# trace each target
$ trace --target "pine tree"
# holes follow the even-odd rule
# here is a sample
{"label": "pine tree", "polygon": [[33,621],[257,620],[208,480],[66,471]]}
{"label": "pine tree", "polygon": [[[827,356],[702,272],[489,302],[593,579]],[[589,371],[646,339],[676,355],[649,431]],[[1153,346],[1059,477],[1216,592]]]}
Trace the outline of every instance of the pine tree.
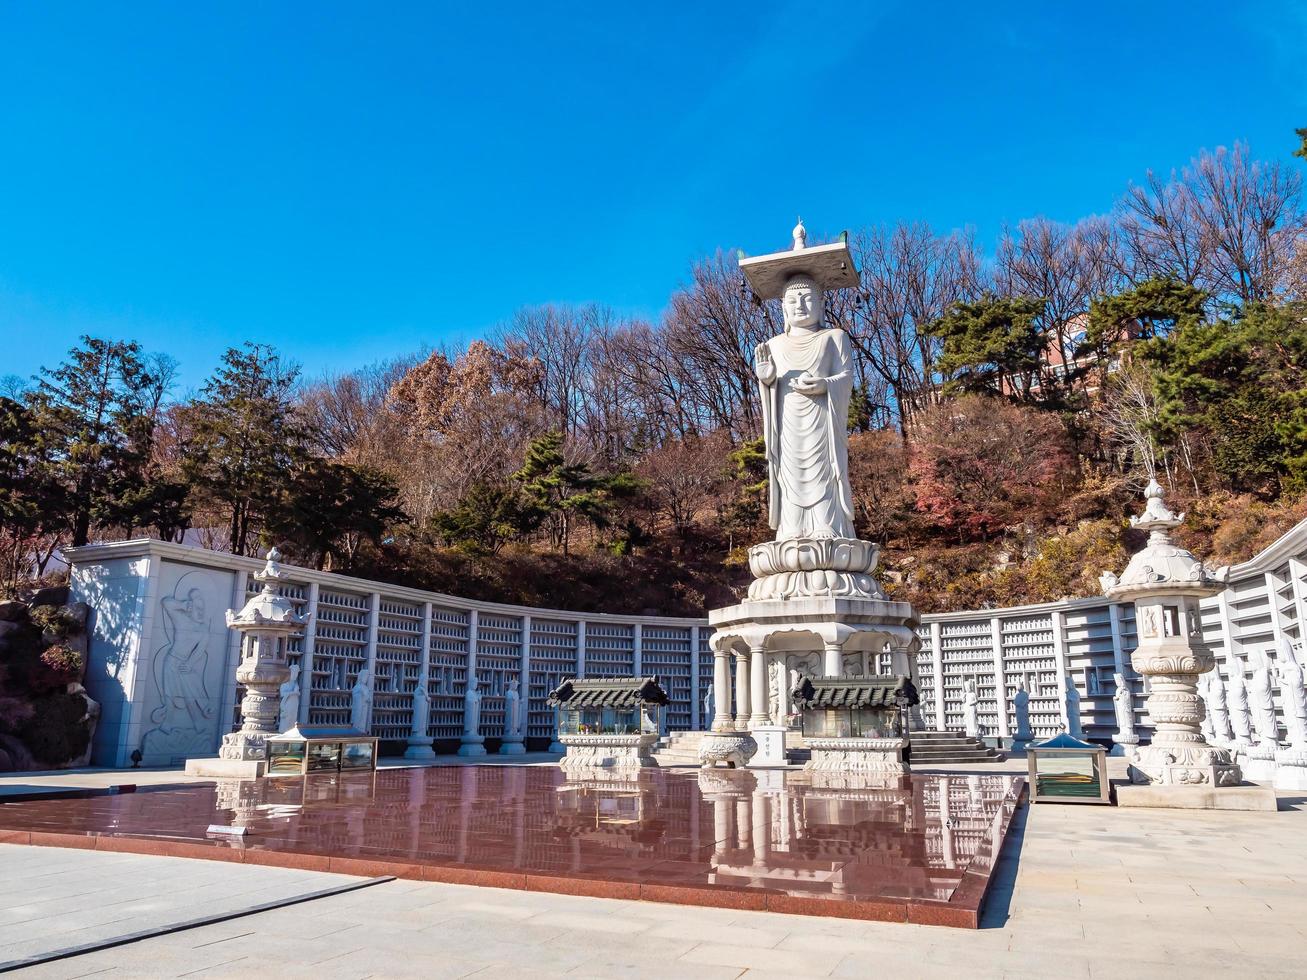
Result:
{"label": "pine tree", "polygon": [[1031,392],[1046,342],[1036,326],[1036,320],[1046,305],[1044,300],[1030,297],[998,297],[990,295],[974,303],[956,302],[945,315],[925,325],[924,332],[943,341],[943,350],[934,367],[948,379],[944,387],[946,393],[970,392],[996,394],[1023,401],[1032,401]]}
{"label": "pine tree", "polygon": [[202,502],[218,511],[228,527],[228,544],[233,554],[247,555],[257,543],[257,533],[273,513],[292,478],[296,465],[306,459],[307,428],[297,415],[292,399],[299,368],[284,362],[268,345],[246,343],[242,349],[228,348],[218,371],[202,390],[200,399],[185,409],[191,435],[184,448],[184,473]]}
{"label": "pine tree", "polygon": [[39,385],[31,395],[32,422],[59,483],[64,487],[62,512],[74,546],[86,544],[93,524],[132,526],[135,522],[133,490],[143,484],[153,428],[144,397],[152,380],[144,367],[139,346],[133,342],[112,342],[85,336],[63,364],[54,370],[42,369]]}
{"label": "pine tree", "polygon": [[553,543],[561,548],[564,555],[569,555],[572,522],[578,516],[598,528],[606,527],[619,501],[631,497],[642,485],[628,472],[606,475],[595,475],[585,463],[567,463],[563,448],[563,433],[552,430],[529,443],[523,465],[512,477],[519,484],[528,507],[540,520],[551,527]]}

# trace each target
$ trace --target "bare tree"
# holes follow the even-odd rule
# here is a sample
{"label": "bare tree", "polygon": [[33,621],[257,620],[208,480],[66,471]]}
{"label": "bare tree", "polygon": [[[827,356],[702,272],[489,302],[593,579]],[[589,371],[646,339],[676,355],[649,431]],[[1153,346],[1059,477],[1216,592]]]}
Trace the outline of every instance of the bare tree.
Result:
{"label": "bare tree", "polygon": [[963,231],[939,236],[924,223],[901,223],[894,226],[881,226],[857,233],[850,240],[856,263],[861,270],[862,288],[856,295],[846,291],[828,297],[828,317],[846,330],[856,351],[869,396],[882,395],[888,417],[907,433],[911,416],[935,398],[933,366],[939,352],[938,342],[921,331],[924,324],[940,316],[954,302],[977,295],[983,286],[980,254],[971,234]]}
{"label": "bare tree", "polygon": [[1130,187],[1119,208],[1123,238],[1139,278],[1173,276],[1217,296],[1245,303],[1271,299],[1283,266],[1292,261],[1295,243],[1305,227],[1301,203],[1301,175],[1278,163],[1251,160],[1246,145],[1237,142],[1231,150],[1219,146],[1215,152],[1204,151],[1186,167],[1165,179],[1150,171],[1143,185]]}
{"label": "bare tree", "polygon": [[1044,299],[1044,308],[1034,322],[1046,339],[1049,355],[1040,366],[1040,388],[1069,395],[1077,380],[1074,372],[1062,369],[1074,363],[1090,304],[1095,298],[1113,291],[1118,281],[1117,239],[1109,222],[1100,218],[1090,218],[1069,226],[1042,217],[1020,222],[1015,229],[1004,229],[997,246],[995,262],[995,287],[1000,294]]}

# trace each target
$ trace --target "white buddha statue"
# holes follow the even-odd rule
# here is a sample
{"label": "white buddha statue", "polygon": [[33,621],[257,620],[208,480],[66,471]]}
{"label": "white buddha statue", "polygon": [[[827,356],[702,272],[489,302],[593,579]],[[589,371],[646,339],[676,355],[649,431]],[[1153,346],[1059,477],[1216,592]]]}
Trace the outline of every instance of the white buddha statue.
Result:
{"label": "white buddha statue", "polygon": [[[801,273],[787,279],[782,297],[785,332],[757,346],[755,368],[760,386],[769,481],[769,521],[778,541],[800,538],[854,538],[847,459],[847,419],[853,380],[850,342],[842,329],[825,326],[823,289],[815,279]],[[796,248],[801,248],[802,226],[796,229]]]}

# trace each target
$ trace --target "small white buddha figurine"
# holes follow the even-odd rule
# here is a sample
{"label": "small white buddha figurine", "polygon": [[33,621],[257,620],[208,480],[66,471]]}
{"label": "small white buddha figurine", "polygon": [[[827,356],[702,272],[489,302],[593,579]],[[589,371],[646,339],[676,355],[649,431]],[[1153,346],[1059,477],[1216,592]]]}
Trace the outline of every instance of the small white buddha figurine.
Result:
{"label": "small white buddha figurine", "polygon": [[508,688],[505,694],[505,735],[521,735],[521,699],[518,691],[519,683],[515,677],[508,682]]}
{"label": "small white buddha figurine", "polygon": [[425,737],[429,728],[430,710],[430,697],[425,684],[420,679],[413,692],[412,709],[412,722],[411,733],[417,737]]}
{"label": "small white buddha figurine", "polygon": [[350,724],[352,729],[362,732],[370,732],[373,692],[371,671],[365,667],[359,671],[354,685],[351,691],[351,705]]}
{"label": "small white buddha figurine", "polygon": [[[853,513],[847,461],[848,408],[853,384],[851,347],[845,331],[824,324],[824,291],[816,279],[800,273],[787,279],[782,298],[785,332],[759,345],[755,352],[755,371],[759,381],[769,480],[769,521],[778,541],[799,538],[854,538]],[[807,239],[801,221],[794,231],[794,250],[802,251]]]}
{"label": "small white buddha figurine", "polygon": [[978,698],[976,681],[968,679],[964,685],[964,702],[963,706],[964,724],[964,730],[966,735],[973,738],[979,737]]}
{"label": "small white buddha figurine", "polygon": [[300,668],[298,664],[289,666],[290,675],[287,681],[280,687],[279,732],[285,732],[297,725],[301,699],[301,693],[299,681]]}

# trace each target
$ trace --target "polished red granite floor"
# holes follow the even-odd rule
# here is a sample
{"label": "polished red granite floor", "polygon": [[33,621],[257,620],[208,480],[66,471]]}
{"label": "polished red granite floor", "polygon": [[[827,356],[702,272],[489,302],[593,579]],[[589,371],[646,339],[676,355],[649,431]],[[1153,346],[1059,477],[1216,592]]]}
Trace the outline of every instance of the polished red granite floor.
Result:
{"label": "polished red granite floor", "polygon": [[[570,893],[826,915],[976,927],[986,888],[1025,782],[1006,775],[922,776],[879,782],[863,777],[793,771],[649,770],[629,779],[603,773],[580,778],[545,765],[386,769],[375,773],[191,784],[134,793],[0,803],[0,841],[123,850]],[[212,832],[213,826],[246,828],[241,836]]]}

